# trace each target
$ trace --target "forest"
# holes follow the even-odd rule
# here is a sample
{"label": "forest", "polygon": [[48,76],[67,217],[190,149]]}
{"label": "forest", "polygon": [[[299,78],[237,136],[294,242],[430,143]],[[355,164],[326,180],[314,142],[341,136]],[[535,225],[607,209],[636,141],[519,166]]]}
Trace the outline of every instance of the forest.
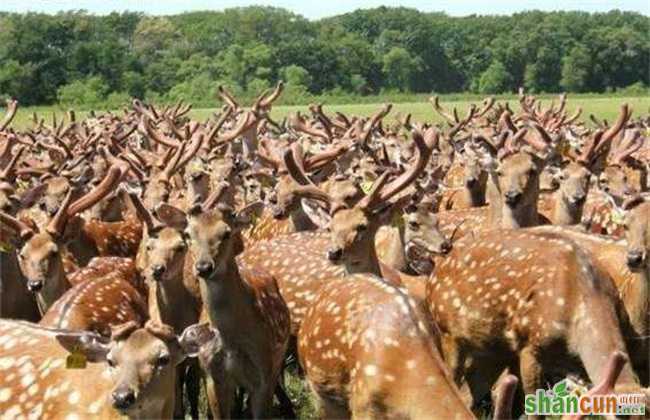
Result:
{"label": "forest", "polygon": [[381,94],[470,92],[479,94],[514,93],[521,85],[529,92],[647,92],[650,74],[650,18],[638,13],[615,11],[604,13],[530,11],[509,16],[481,16],[451,17],[442,13],[424,13],[413,9],[380,7],[313,21],[283,9],[268,7],[246,7],[214,12],[195,12],[169,16],[152,16],[130,12],[98,16],[82,11],[64,12],[54,15],[0,13],[0,96],[16,98],[25,105],[121,106],[133,97],[164,103],[183,99],[197,104],[214,105],[216,86],[227,85],[238,97],[251,97],[282,79],[288,84],[283,103],[305,103],[311,95],[361,96]]}

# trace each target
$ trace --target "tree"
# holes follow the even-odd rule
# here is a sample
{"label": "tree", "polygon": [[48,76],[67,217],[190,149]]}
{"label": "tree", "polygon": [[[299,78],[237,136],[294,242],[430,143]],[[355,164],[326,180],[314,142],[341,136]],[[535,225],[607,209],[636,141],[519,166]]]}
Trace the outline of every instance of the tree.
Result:
{"label": "tree", "polygon": [[582,92],[587,90],[588,86],[589,71],[591,67],[591,58],[588,50],[584,45],[580,44],[572,48],[568,55],[563,58],[562,63],[562,77],[560,83],[563,89],[570,92]]}
{"label": "tree", "polygon": [[478,87],[479,92],[486,94],[502,93],[511,90],[511,75],[500,61],[494,61],[481,75],[479,80]]}
{"label": "tree", "polygon": [[282,77],[285,82],[290,85],[301,86],[308,87],[311,83],[311,76],[307,70],[300,66],[294,65],[289,66],[285,67],[281,70]]}
{"label": "tree", "polygon": [[404,48],[398,47],[393,47],[388,53],[384,55],[382,71],[389,87],[396,89],[403,92],[411,90],[413,76],[420,68],[420,62],[409,54]]}
{"label": "tree", "polygon": [[94,107],[100,105],[106,98],[109,89],[107,84],[98,75],[84,79],[75,81],[69,84],[63,86],[58,89],[58,99],[60,103],[69,106],[82,106],[84,105]]}

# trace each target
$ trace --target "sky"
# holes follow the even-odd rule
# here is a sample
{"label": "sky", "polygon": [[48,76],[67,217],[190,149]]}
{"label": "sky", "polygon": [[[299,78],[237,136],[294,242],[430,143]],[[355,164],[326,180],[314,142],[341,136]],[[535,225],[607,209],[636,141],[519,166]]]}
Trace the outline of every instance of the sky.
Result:
{"label": "sky", "polygon": [[348,12],[361,8],[371,8],[381,6],[401,6],[415,8],[425,12],[442,11],[453,16],[463,16],[471,14],[505,14],[534,9],[547,11],[564,10],[578,10],[592,12],[600,12],[615,9],[639,12],[650,16],[650,0],[561,0],[440,0],[436,1],[428,0],[327,0],[323,1],[311,0],[217,0],[64,0],[0,0],[0,11],[17,12],[33,11],[51,13],[63,10],[74,10],[83,9],[95,14],[105,14],[114,11],[138,11],[157,15],[174,14],[186,11],[207,10],[222,10],[226,8],[254,5],[265,5],[285,8],[310,19],[317,19]]}

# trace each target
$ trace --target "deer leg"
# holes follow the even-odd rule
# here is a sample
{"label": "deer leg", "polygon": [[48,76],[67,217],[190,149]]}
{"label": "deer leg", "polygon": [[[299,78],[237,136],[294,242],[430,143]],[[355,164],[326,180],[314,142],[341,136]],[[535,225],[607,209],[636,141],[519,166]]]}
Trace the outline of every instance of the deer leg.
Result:
{"label": "deer leg", "polygon": [[174,418],[184,418],[184,412],[183,395],[184,385],[186,377],[186,363],[182,363],[181,365],[177,367],[177,376],[175,397],[174,408]]}
{"label": "deer leg", "polygon": [[285,390],[284,375],[284,371],[279,377],[275,390],[275,395],[277,398],[280,405],[280,409],[281,411],[280,415],[284,418],[296,418],[296,414],[294,410],[293,405],[291,400],[288,396]]}
{"label": "deer leg", "polygon": [[252,417],[256,419],[269,417],[275,387],[269,384],[265,383],[250,393],[249,401],[252,413]]}
{"label": "deer leg", "polygon": [[[521,350],[519,355],[520,359],[520,373],[524,394],[534,394],[537,389],[543,388],[543,372],[541,363],[538,356],[540,351],[536,348],[531,346],[527,346]],[[528,418],[538,418],[535,416],[531,416]]]}
{"label": "deer leg", "polygon": [[189,363],[187,371],[186,370],[185,387],[190,407],[190,415],[194,418],[198,418],[199,414],[199,398],[201,379],[200,369],[195,360]]}
{"label": "deer leg", "polygon": [[213,419],[217,419],[221,418],[221,413],[218,396],[217,389],[215,382],[210,375],[205,375],[205,381],[206,391],[209,409],[209,413]]}

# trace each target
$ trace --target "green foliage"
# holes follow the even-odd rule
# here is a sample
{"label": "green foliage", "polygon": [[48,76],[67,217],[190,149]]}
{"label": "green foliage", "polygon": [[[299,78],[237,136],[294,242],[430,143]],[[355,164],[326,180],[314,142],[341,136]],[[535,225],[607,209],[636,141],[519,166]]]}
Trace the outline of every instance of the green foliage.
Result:
{"label": "green foliage", "polygon": [[511,84],[511,76],[503,64],[498,61],[494,61],[481,75],[478,86],[478,90],[480,93],[489,94],[500,93],[508,90]]}
{"label": "green foliage", "polygon": [[308,87],[311,83],[311,76],[308,71],[304,68],[300,66],[294,65],[289,66],[285,67],[281,70],[282,77],[285,82],[290,85]]}
{"label": "green foliage", "polygon": [[[112,93],[153,100],[171,101],[182,96],[212,106],[214,85],[224,83],[249,98],[256,88],[272,86],[280,79],[288,81],[287,95],[290,91],[297,97],[281,99],[289,104],[319,96],[360,101],[358,95],[375,95],[383,91],[397,97],[408,92],[426,94],[432,92],[511,92],[522,86],[533,92],[613,92],[635,84],[650,85],[650,18],[637,13],[615,11],[600,13],[531,11],[508,16],[482,16],[452,17],[437,13],[421,13],[414,9],[382,7],[354,12],[317,21],[310,21],[286,10],[270,7],[244,7],[215,12],[198,12],[162,17],[131,13],[96,16],[79,11],[49,15],[34,13],[0,15],[0,95],[17,97],[24,105],[53,103],[63,97],[70,103],[104,100]],[[75,89],[87,93],[88,79],[98,77],[104,82],[100,94],[74,98],[67,94]]]}
{"label": "green foliage", "polygon": [[68,106],[89,106],[94,107],[103,103],[106,98],[109,89],[107,84],[98,76],[93,76],[88,78],[74,81],[66,85],[62,86],[58,89],[58,99],[61,104]]}
{"label": "green foliage", "polygon": [[562,61],[562,77],[560,83],[563,89],[573,92],[581,92],[585,91],[588,85],[591,65],[591,58],[589,52],[585,46],[581,45],[577,45],[570,50],[569,54],[564,57]]}

